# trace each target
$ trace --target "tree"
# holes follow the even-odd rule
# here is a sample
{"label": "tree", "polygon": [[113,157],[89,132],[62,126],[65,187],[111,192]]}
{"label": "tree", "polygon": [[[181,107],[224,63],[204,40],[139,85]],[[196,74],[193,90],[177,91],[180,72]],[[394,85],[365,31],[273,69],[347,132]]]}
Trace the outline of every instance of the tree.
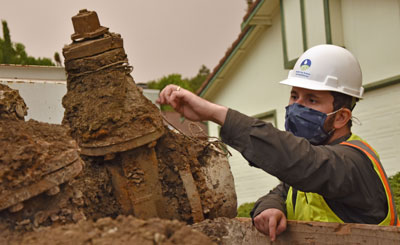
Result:
{"label": "tree", "polygon": [[162,78],[156,81],[152,81],[148,83],[148,87],[153,89],[157,89],[161,90],[170,84],[174,84],[186,89],[191,90],[191,88],[189,84],[187,79],[182,79],[182,76],[179,74],[170,74],[170,75],[162,77]]}
{"label": "tree", "polygon": [[2,54],[3,59],[2,63],[6,64],[10,64],[14,55],[13,50],[9,29],[6,21],[2,20],[3,37],[2,52],[3,56]]}
{"label": "tree", "polygon": [[185,79],[179,74],[172,74],[162,77],[161,79],[150,81],[147,84],[149,88],[162,90],[163,88],[169,84],[174,84],[193,92],[196,92],[200,87],[203,83],[210,73],[210,70],[204,65],[202,65],[198,72],[196,76],[192,78],[185,78]]}
{"label": "tree", "polygon": [[[182,74],[176,74],[176,73],[165,76],[160,79],[147,82],[147,84],[148,88],[153,89],[157,89],[161,91],[165,87],[170,84],[174,84],[179,86],[190,91],[195,92],[199,89],[202,84],[210,73],[210,70],[204,65],[202,65],[198,72],[198,73],[195,77],[187,79],[182,78]],[[167,110],[167,111],[172,110],[172,107],[166,105],[162,105],[160,109],[164,111]]]}
{"label": "tree", "polygon": [[198,74],[194,77],[189,80],[190,88],[191,86],[191,91],[196,92],[207,78],[209,76],[210,72],[210,70],[204,65],[202,65],[198,72]]}
{"label": "tree", "polygon": [[54,57],[55,63],[56,61],[57,66],[62,66],[61,57],[60,59],[60,54],[57,52],[55,52]]}
{"label": "tree", "polygon": [[3,59],[3,52],[2,48],[4,45],[4,40],[0,38],[0,63],[2,63]]}
{"label": "tree", "polygon": [[11,37],[7,22],[4,20],[2,20],[3,39],[0,37],[0,64],[14,64],[31,65],[35,65],[54,66],[54,63],[48,58],[35,58],[31,56],[28,56],[25,50],[25,46],[20,43],[14,43],[11,41]]}

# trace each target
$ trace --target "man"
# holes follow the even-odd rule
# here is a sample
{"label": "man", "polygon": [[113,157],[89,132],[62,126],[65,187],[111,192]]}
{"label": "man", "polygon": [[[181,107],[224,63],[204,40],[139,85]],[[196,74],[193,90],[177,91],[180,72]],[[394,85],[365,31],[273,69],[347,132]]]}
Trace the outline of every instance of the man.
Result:
{"label": "man", "polygon": [[286,109],[285,126],[286,132],[278,130],[268,123],[249,117],[220,105],[216,105],[174,85],[167,86],[160,94],[159,103],[168,103],[191,121],[210,120],[222,125],[221,132],[222,140],[240,152],[249,161],[250,165],[260,168],[280,179],[281,183],[268,194],[257,201],[251,213],[254,224],[259,231],[270,236],[272,241],[286,229],[286,219],[328,222],[341,222],[389,225],[397,225],[398,221],[390,188],[376,152],[359,137],[351,133],[352,110],[357,100],[362,97],[363,92],[360,66],[354,56],[346,49],[332,45],[320,45],[307,50],[299,59],[287,79],[280,83],[292,86],[289,103]]}

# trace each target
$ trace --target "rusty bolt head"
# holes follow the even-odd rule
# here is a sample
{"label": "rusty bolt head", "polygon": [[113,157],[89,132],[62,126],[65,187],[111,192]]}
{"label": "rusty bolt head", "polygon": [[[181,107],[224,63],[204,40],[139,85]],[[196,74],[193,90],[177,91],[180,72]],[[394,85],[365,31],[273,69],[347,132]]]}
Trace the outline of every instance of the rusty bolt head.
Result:
{"label": "rusty bolt head", "polygon": [[72,20],[75,33],[71,35],[71,39],[74,41],[81,39],[94,38],[102,35],[108,31],[108,28],[100,26],[100,23],[96,12],[94,11],[89,11],[85,9],[81,9],[77,15],[72,17]]}

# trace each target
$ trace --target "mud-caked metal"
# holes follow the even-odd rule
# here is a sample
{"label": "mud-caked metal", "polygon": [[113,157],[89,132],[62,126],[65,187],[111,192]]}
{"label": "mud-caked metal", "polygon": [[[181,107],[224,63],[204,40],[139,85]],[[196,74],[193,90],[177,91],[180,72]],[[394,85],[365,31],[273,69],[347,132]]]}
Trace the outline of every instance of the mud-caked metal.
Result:
{"label": "mud-caked metal", "polygon": [[108,28],[101,26],[96,12],[92,11],[88,11],[85,9],[83,9],[79,11],[79,12],[76,16],[72,17],[73,26],[75,31],[75,33],[71,35],[71,39],[75,41],[81,39],[90,38],[94,38],[103,34],[107,32]]}
{"label": "mud-caked metal", "polygon": [[67,182],[75,177],[81,172],[83,163],[79,156],[77,145],[73,139],[68,136],[67,129],[60,125],[53,125],[32,120],[25,122],[24,117],[27,113],[27,108],[24,101],[17,91],[12,89],[5,85],[0,85],[0,211],[8,208],[11,213],[15,213],[21,211],[24,207],[24,202],[47,191],[53,196],[59,193],[59,185]]}
{"label": "mud-caked metal", "polygon": [[[190,222],[198,222],[208,217],[226,216],[234,217],[236,213],[236,197],[232,175],[226,161],[214,163],[214,167],[206,161],[199,162],[196,155],[186,150],[194,142],[187,142],[188,146],[181,146],[182,152],[173,153],[175,160],[171,158],[167,161],[177,161],[172,163],[163,162],[159,143],[169,130],[164,124],[162,115],[157,107],[143,95],[141,89],[137,87],[131,75],[132,70],[123,47],[123,41],[120,35],[108,31],[94,37],[82,35],[101,29],[97,16],[90,11],[83,10],[72,18],[76,35],[80,33],[79,39],[64,47],[65,67],[67,74],[67,93],[63,98],[64,113],[63,124],[69,126],[71,135],[77,142],[81,150],[81,154],[90,157],[103,158],[103,164],[95,167],[105,168],[110,177],[113,190],[112,194],[119,206],[119,214],[130,214],[143,219],[155,217],[184,220]],[[169,191],[168,183],[173,184],[176,190]],[[80,26],[94,23],[89,30]],[[226,172],[222,175],[215,172],[219,169]],[[174,178],[174,183],[162,180]],[[173,142],[175,134],[169,134]],[[170,153],[177,149],[166,149]],[[206,152],[207,142],[202,149]],[[91,165],[87,169],[91,172]],[[206,159],[214,159],[210,156]]]}

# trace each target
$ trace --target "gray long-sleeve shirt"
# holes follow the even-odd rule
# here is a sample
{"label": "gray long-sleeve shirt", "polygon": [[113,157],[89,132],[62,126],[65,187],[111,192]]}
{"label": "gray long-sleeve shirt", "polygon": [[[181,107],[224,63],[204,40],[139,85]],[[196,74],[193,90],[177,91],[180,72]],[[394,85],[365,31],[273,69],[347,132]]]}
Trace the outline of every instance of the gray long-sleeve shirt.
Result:
{"label": "gray long-sleeve shirt", "polygon": [[329,145],[313,146],[305,139],[295,136],[291,133],[278,130],[268,123],[244,115],[236,111],[229,109],[221,133],[222,140],[227,144],[238,150],[251,165],[260,168],[283,181],[268,194],[260,198],[256,203],[252,213],[253,218],[267,208],[277,208],[286,213],[285,201],[289,187],[306,192],[313,192],[322,195],[330,207],[344,222],[378,224],[386,217],[388,206],[385,191],[380,179],[376,173],[370,160],[364,153],[353,147],[337,144],[347,139],[350,135],[337,140]]}

